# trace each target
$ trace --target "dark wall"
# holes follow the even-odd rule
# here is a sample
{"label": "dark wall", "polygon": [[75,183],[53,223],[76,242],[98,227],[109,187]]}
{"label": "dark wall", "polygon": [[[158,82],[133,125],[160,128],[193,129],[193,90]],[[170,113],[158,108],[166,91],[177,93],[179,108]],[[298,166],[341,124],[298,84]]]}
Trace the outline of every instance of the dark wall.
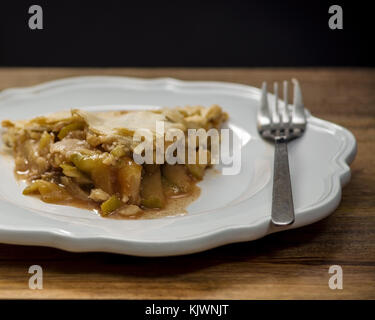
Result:
{"label": "dark wall", "polygon": [[[174,1],[134,1],[94,0],[90,1],[54,0],[44,1],[2,0],[1,4],[0,33],[0,65],[5,66],[374,66],[375,53],[371,46],[374,41],[372,12],[365,1],[280,1],[275,0],[271,1],[196,1],[192,0]],[[30,30],[28,26],[28,7],[33,4],[42,5],[44,16],[44,30]],[[328,26],[329,13],[328,9],[331,4],[338,4],[342,6],[344,14],[344,30],[330,30]]]}

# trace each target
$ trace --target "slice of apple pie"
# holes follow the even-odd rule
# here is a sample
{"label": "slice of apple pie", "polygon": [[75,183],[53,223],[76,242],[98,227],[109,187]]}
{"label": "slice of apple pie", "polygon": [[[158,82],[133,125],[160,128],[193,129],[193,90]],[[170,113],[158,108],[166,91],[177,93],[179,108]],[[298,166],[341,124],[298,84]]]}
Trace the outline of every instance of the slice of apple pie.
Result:
{"label": "slice of apple pie", "polygon": [[[161,212],[170,207],[169,213],[177,213],[188,203],[186,199],[198,194],[195,182],[203,178],[206,167],[211,164],[192,163],[178,164],[159,163],[155,159],[156,142],[158,138],[156,123],[162,123],[165,131],[178,129],[185,133],[190,129],[204,129],[219,128],[228,116],[219,106],[215,105],[208,108],[193,106],[140,111],[123,111],[89,112],[76,109],[38,117],[25,121],[3,121],[3,142],[14,154],[16,176],[27,181],[29,185],[23,190],[24,195],[38,195],[44,202],[77,206],[97,210],[102,216],[135,218],[150,217],[149,212]],[[133,137],[139,129],[149,131],[152,136],[153,162],[140,164],[134,160],[134,152],[141,142]],[[206,148],[207,157],[210,158],[210,142]],[[165,143],[164,150],[169,144]]]}

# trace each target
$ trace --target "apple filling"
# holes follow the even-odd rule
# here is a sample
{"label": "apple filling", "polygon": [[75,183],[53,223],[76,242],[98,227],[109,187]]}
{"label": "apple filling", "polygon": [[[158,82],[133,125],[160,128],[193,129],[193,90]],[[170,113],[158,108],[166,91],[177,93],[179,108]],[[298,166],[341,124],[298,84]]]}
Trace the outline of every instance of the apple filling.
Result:
{"label": "apple filling", "polygon": [[[202,179],[206,169],[210,164],[191,163],[187,164],[139,164],[134,161],[133,154],[137,144],[132,137],[138,128],[147,128],[156,137],[155,121],[162,121],[166,129],[179,129],[186,133],[188,129],[204,129],[219,128],[228,116],[219,106],[214,105],[208,108],[198,106],[147,111],[123,111],[89,112],[76,109],[34,118],[26,121],[3,121],[2,125],[4,129],[3,140],[6,146],[12,151],[15,161],[15,169],[17,177],[26,180],[28,185],[23,191],[23,195],[38,195],[43,202],[78,206],[96,210],[103,216],[136,218],[146,216],[147,212],[163,211],[175,199],[182,199],[197,193],[196,182]],[[206,155],[210,159],[210,145],[207,146]]]}

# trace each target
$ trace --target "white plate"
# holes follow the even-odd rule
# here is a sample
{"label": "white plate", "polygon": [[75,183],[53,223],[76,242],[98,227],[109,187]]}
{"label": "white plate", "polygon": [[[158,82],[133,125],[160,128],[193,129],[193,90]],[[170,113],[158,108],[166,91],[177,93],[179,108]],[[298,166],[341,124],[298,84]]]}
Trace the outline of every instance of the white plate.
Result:
{"label": "white plate", "polygon": [[143,256],[163,256],[193,253],[230,243],[257,239],[270,233],[313,223],[329,215],[338,205],[341,198],[341,187],[351,179],[348,164],[355,158],[356,142],[352,134],[344,128],[308,115],[307,133],[289,144],[289,155],[294,202],[296,211],[295,223],[291,226],[278,228],[273,227],[270,222],[273,157],[273,146],[260,138],[256,129],[256,115],[260,93],[259,89],[243,85],[217,82],[188,82],[171,79],[157,79],[147,80],[118,77],[80,77],[55,81],[29,88],[9,89],[0,93],[0,120],[28,118],[50,112],[72,108],[106,109],[122,106],[129,107],[149,108],[160,106],[192,105],[197,104],[208,106],[215,103],[221,105],[230,115],[230,127],[243,137],[241,174],[232,176],[208,174],[200,184],[202,193],[198,200],[188,207],[188,215],[150,220],[114,220],[102,218],[82,209],[43,203],[37,198],[22,196],[22,187],[13,177],[13,160],[0,155],[0,242],[15,244],[49,246],[71,251],[100,251]]}

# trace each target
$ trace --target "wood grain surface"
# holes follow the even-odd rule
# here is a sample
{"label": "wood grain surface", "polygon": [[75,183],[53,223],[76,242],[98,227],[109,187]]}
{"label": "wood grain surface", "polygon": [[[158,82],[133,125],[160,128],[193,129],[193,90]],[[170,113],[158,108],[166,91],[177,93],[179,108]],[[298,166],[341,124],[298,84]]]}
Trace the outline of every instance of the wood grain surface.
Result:
{"label": "wood grain surface", "polygon": [[[313,115],[339,124],[352,131],[358,141],[358,154],[352,166],[352,179],[343,190],[342,201],[337,210],[329,217],[315,224],[298,229],[271,235],[257,241],[230,245],[193,255],[164,258],[143,258],[101,253],[70,253],[50,248],[0,244],[0,298],[61,298],[80,299],[84,298],[169,299],[375,299],[375,69],[169,69],[30,69],[26,68],[18,69],[4,68],[0,70],[0,90],[11,87],[27,86],[59,78],[84,75],[117,75],[141,77],[172,77],[189,80],[210,80],[235,82],[260,87],[262,80],[273,81],[297,77],[302,83],[305,103]],[[42,265],[44,272],[44,290],[29,290],[28,285],[28,267],[34,264]],[[328,268],[332,265],[340,265],[343,270],[343,290],[331,290],[328,286]]]}

